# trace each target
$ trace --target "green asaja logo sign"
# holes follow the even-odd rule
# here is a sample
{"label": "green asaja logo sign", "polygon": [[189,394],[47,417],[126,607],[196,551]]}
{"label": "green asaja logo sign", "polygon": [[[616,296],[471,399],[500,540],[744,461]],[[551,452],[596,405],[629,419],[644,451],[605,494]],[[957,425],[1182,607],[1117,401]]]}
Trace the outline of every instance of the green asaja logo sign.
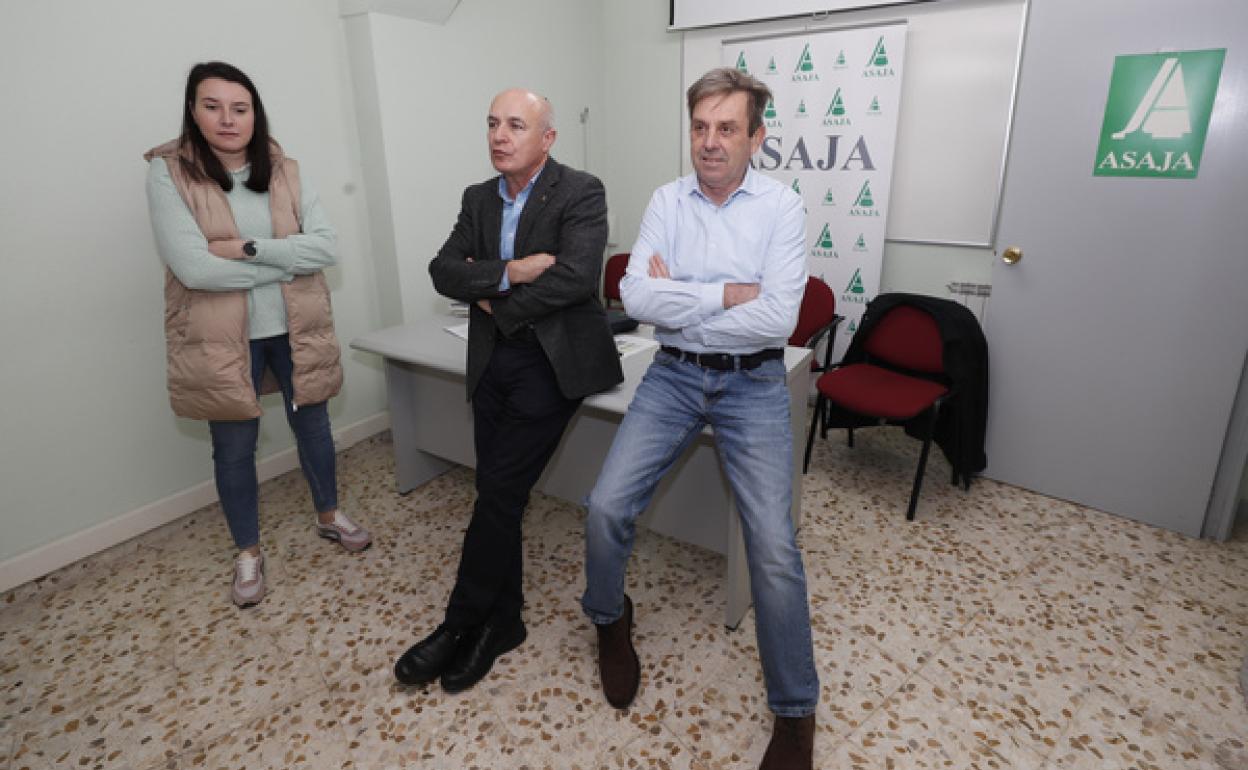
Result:
{"label": "green asaja logo sign", "polygon": [[878,97],[873,97],[871,102],[867,110],[867,114],[871,116],[877,116],[881,115],[881,108],[878,101]]}
{"label": "green asaja logo sign", "polygon": [[769,62],[765,72],[768,75],[774,75],[778,72],[775,61],[774,56],[769,59]]}
{"label": "green asaja logo sign", "polygon": [[1117,56],[1115,60],[1093,175],[1181,178],[1194,178],[1197,174],[1226,49]]}
{"label": "green asaja logo sign", "polygon": [[802,193],[799,183],[799,178],[795,177],[791,185],[792,190],[799,195],[803,194]]}
{"label": "green asaja logo sign", "polygon": [[851,119],[845,114],[847,112],[842,95],[841,89],[837,88],[829,105],[822,122],[824,126],[832,127],[847,126],[851,124]]}
{"label": "green asaja logo sign", "polygon": [[778,119],[777,112],[773,98],[769,98],[763,113],[764,123],[767,128],[778,128],[782,127],[782,122]]}
{"label": "green asaja logo sign", "polygon": [[747,63],[743,51],[741,51],[736,62],[735,68],[742,73],[749,74]]}
{"label": "green asaja logo sign", "polygon": [[872,53],[868,60],[863,72],[863,77],[889,77],[896,74],[890,64],[889,58],[884,44],[883,35],[877,41]]}
{"label": "green asaja logo sign", "polygon": [[832,190],[831,188],[828,188],[824,197],[823,196],[822,205],[827,206],[836,206],[835,201]]}
{"label": "green asaja logo sign", "polygon": [[799,102],[795,115],[796,118],[804,118],[809,117],[805,105],[804,100],[799,100]]}
{"label": "green asaja logo sign", "polygon": [[830,225],[825,223],[811,250],[811,256],[829,258],[839,258],[830,231]]}
{"label": "green asaja logo sign", "polygon": [[860,233],[852,249],[857,252],[865,252],[869,250],[863,234]]}
{"label": "green asaja logo sign", "polygon": [[806,43],[799,58],[792,78],[794,82],[817,81],[820,79],[815,69],[812,57],[810,51],[810,44]]}
{"label": "green asaja logo sign", "polygon": [[879,217],[880,213],[875,205],[873,197],[868,180],[864,182],[856,199],[849,211],[849,216],[868,217]]}
{"label": "green asaja logo sign", "polygon": [[844,69],[848,67],[843,49],[838,54],[834,61],[833,68],[837,70]]}
{"label": "green asaja logo sign", "polygon": [[831,116],[842,116],[846,113],[840,87],[835,93],[827,111],[826,115]]}
{"label": "green asaja logo sign", "polygon": [[865,304],[866,300],[865,293],[865,287],[862,280],[860,268],[856,268],[842,295],[842,301],[848,302]]}
{"label": "green asaja logo sign", "polygon": [[869,67],[884,67],[888,66],[889,62],[882,37],[880,37],[866,66]]}

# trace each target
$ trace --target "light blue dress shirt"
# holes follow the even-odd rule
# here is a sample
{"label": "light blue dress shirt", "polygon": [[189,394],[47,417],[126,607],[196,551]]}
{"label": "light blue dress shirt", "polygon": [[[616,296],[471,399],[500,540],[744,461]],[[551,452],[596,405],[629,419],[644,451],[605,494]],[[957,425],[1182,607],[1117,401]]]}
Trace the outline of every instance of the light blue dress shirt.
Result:
{"label": "light blue dress shirt", "polygon": [[[544,163],[514,199],[508,196],[505,176],[500,176],[498,182],[498,192],[503,201],[502,220],[500,231],[500,257],[504,262],[514,259],[514,244],[516,232],[523,209],[536,182],[544,168]],[[505,269],[500,284],[500,291],[505,292],[510,288],[509,277]]]}
{"label": "light blue dress shirt", "polygon": [[[807,278],[804,206],[801,197],[786,186],[749,168],[741,185],[720,207],[711,202],[702,192],[693,174],[659,188],[650,200],[620,288],[624,306],[631,318],[656,325],[655,338],[662,344],[698,352],[720,352],[740,355],[784,346],[796,323]],[[723,290],[726,283],[759,283],[761,292],[755,300],[727,309],[723,308]],[[668,268],[671,279],[649,278],[649,258],[658,253]]]}

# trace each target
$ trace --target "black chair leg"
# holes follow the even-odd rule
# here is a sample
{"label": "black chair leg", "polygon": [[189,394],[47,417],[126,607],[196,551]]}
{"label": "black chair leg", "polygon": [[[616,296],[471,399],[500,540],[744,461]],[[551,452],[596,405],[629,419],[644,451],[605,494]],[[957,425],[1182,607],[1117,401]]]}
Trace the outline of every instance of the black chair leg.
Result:
{"label": "black chair leg", "polygon": [[939,402],[931,407],[931,415],[921,452],[906,517],[908,521],[914,521],[917,503],[925,471],[926,464],[934,432],[939,406]]}
{"label": "black chair leg", "polygon": [[823,410],[824,398],[822,393],[818,393],[807,441],[805,451],[803,467],[803,475],[808,471],[816,429],[820,422],[820,417]]}
{"label": "black chair leg", "polygon": [[851,426],[847,430],[847,436],[848,446],[852,448],[854,445],[854,430]]}

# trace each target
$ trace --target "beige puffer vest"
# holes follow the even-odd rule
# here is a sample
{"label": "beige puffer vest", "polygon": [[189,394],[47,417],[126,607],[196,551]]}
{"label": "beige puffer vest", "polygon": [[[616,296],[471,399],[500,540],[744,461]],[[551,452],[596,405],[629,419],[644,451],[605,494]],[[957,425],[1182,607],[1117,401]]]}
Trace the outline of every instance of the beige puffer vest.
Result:
{"label": "beige puffer vest", "polygon": [[[246,291],[206,291],[187,289],[166,266],[165,287],[165,318],[168,390],[173,412],[182,417],[212,420],[242,420],[258,417],[262,411],[252,385]],[[282,283],[293,364],[294,403],[300,405],[320,403],[339,393],[343,378],[338,343],[334,332],[328,285],[321,271]],[[216,182],[191,180],[182,168],[180,157],[191,158],[189,148],[179,149],[177,139],[150,150],[144,158],[164,157],[174,184],[209,242],[240,238],[226,195]],[[298,166],[273,143],[273,173],[269,191],[273,236],[281,239],[300,232],[300,186]],[[265,394],[279,391],[275,377],[267,369],[260,390]]]}

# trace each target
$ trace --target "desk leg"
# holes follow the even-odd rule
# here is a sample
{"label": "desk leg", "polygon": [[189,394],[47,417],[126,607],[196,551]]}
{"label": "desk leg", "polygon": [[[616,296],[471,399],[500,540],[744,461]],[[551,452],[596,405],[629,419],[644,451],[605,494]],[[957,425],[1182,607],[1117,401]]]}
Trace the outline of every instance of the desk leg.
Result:
{"label": "desk leg", "polygon": [[729,504],[728,517],[728,530],[727,561],[725,579],[726,594],[725,625],[730,630],[736,630],[752,603],[750,591],[748,567],[739,513],[734,501]]}
{"label": "desk leg", "polygon": [[416,396],[416,389],[412,386],[411,373],[395,362],[387,360],[386,369],[387,391],[395,458],[395,475],[397,492],[405,494],[429,480],[455,467],[455,463],[443,459],[419,449],[416,433],[417,417],[413,401]]}

